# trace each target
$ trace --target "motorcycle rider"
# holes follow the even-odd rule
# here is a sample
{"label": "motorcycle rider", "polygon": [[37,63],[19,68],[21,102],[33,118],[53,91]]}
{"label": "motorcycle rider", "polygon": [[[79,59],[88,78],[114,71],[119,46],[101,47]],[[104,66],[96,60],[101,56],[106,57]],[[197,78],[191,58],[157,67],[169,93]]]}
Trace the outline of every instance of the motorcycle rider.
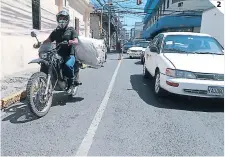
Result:
{"label": "motorcycle rider", "polygon": [[52,32],[50,35],[43,43],[47,43],[56,41],[56,45],[57,44],[64,41],[68,41],[68,45],[62,45],[58,53],[64,60],[65,65],[64,66],[64,71],[66,75],[69,79],[69,86],[67,90],[68,93],[72,93],[73,89],[76,85],[81,85],[81,84],[78,80],[79,67],[78,64],[76,65],[75,49],[75,45],[78,44],[78,36],[74,28],[68,26],[70,19],[69,13],[65,10],[61,10],[56,16],[57,21],[58,25],[56,29],[52,31]]}

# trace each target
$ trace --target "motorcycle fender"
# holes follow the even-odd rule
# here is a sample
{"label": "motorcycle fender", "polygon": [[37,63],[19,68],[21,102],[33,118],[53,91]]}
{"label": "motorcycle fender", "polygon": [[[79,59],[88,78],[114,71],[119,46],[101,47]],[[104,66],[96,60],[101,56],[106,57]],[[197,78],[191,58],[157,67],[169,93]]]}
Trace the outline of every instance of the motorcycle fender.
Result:
{"label": "motorcycle fender", "polygon": [[38,58],[39,59],[35,59],[29,62],[28,64],[36,63],[41,64],[39,63],[43,63],[47,65],[48,65],[48,62],[42,59]]}

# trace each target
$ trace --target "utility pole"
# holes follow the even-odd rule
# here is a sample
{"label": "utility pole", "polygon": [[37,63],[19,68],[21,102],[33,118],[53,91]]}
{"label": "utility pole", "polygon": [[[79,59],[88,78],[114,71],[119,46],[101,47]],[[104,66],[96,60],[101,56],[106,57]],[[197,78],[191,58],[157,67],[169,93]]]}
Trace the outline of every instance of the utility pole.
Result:
{"label": "utility pole", "polygon": [[[108,29],[109,37],[109,52],[111,48],[111,31],[110,33],[111,29],[110,31],[111,27],[111,7],[112,6],[108,5],[109,7],[108,8],[109,16],[108,14],[109,18],[108,24],[109,22],[108,26],[109,24],[109,29],[108,27],[109,31]],[[111,4],[112,2],[112,0],[108,0],[108,4]]]}
{"label": "utility pole", "polygon": [[102,7],[101,16],[100,29],[101,39],[103,36],[103,16],[104,8],[107,4],[108,6],[108,7],[113,4],[109,3],[105,3]]}

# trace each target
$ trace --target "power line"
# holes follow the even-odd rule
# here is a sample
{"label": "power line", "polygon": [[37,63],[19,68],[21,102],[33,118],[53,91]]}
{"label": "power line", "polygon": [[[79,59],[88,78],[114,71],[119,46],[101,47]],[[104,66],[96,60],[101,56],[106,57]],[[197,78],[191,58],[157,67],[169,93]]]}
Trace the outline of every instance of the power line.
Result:
{"label": "power line", "polygon": [[[160,14],[161,16],[164,15],[162,16],[167,15],[182,16],[202,16],[198,14],[199,15],[195,14],[190,14],[183,11],[176,11],[172,13],[180,13],[182,14],[178,14],[166,13]],[[114,10],[113,9],[114,13],[127,14],[135,14],[141,16],[142,16],[149,14],[153,14],[151,13],[147,13],[135,11],[122,11]],[[92,12],[95,14],[101,14],[97,12],[96,12]],[[108,12],[105,12],[106,15]]]}
{"label": "power line", "polygon": [[[205,10],[203,9],[198,9],[188,10],[180,11],[176,10],[164,9],[160,9],[160,12],[161,11],[165,11],[180,12],[184,12],[188,11],[197,12],[201,12]],[[144,10],[142,8],[138,9],[139,8],[134,8],[124,7],[123,9],[138,10]],[[159,8],[155,8],[157,9],[148,9],[148,11],[155,11],[159,10]],[[96,10],[100,10],[102,8],[96,8]],[[147,12],[142,12],[147,14],[149,13]],[[116,9],[118,9],[117,7]]]}

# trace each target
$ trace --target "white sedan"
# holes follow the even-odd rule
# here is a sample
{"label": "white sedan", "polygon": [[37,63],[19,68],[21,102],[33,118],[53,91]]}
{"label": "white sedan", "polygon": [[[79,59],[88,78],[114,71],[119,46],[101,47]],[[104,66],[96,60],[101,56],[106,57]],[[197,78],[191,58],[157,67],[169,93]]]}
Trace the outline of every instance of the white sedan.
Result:
{"label": "white sedan", "polygon": [[143,71],[145,79],[150,75],[155,78],[154,85],[154,91],[157,96],[161,95],[166,91],[176,94],[183,95],[201,97],[220,98],[224,98],[224,52],[223,48],[216,39],[206,34],[186,32],[170,32],[166,33],[161,33],[154,38],[149,48],[145,52],[145,62]]}
{"label": "white sedan", "polygon": [[127,50],[127,54],[128,54],[130,58],[141,58],[149,43],[149,41],[142,41],[137,43],[135,43],[137,44],[133,46]]}

